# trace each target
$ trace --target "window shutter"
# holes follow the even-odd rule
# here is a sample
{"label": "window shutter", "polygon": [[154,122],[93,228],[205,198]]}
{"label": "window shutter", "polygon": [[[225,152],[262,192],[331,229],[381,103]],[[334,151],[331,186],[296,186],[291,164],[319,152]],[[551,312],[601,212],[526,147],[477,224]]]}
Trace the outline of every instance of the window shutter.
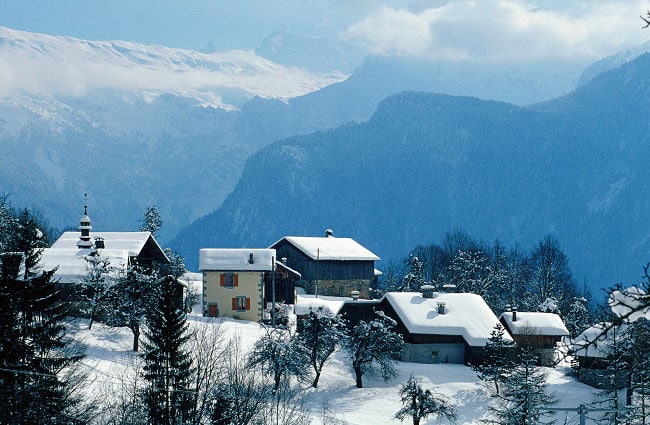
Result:
{"label": "window shutter", "polygon": [[232,310],[236,311],[237,309],[237,300],[236,298],[232,298]]}
{"label": "window shutter", "polygon": [[223,274],[220,274],[220,285],[221,287],[225,287],[225,274],[221,273]]}
{"label": "window shutter", "polygon": [[234,274],[233,277],[233,286],[236,287],[238,286],[238,274]]}
{"label": "window shutter", "polygon": [[250,310],[250,298],[247,297],[246,300],[246,310]]}

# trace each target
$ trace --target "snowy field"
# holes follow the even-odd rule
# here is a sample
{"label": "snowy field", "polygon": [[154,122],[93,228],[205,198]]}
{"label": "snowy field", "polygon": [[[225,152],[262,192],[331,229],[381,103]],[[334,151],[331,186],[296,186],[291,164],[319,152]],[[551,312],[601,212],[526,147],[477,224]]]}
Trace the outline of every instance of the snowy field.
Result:
{"label": "snowy field", "polygon": [[[431,365],[397,362],[398,377],[386,383],[379,377],[364,376],[364,389],[356,388],[353,374],[344,353],[339,350],[326,365],[317,390],[310,387],[305,389],[307,405],[312,413],[315,425],[321,423],[321,412],[325,409],[342,424],[400,424],[393,416],[401,407],[398,394],[399,388],[411,375],[421,378],[423,388],[432,388],[451,399],[458,409],[457,424],[476,424],[487,414],[488,392],[471,369],[461,365],[443,364]],[[128,387],[129,378],[133,373],[137,358],[132,351],[132,332],[125,328],[111,328],[97,322],[89,332],[87,328],[87,321],[81,320],[73,322],[74,337],[87,345],[87,356],[82,363],[89,373],[89,383],[86,388],[89,398],[101,403],[113,393],[106,390],[112,386],[124,388]],[[564,368],[546,369],[549,391],[559,400],[555,407],[575,407],[582,403],[590,403],[596,390],[564,375]],[[191,326],[215,326],[220,323],[222,335],[227,338],[239,337],[242,349],[247,350],[264,332],[263,328],[255,323],[226,319],[203,318],[198,313],[191,313],[188,317]],[[578,424],[577,414],[572,413],[567,416],[563,414],[556,416],[559,424]],[[403,423],[411,423],[409,418]]]}

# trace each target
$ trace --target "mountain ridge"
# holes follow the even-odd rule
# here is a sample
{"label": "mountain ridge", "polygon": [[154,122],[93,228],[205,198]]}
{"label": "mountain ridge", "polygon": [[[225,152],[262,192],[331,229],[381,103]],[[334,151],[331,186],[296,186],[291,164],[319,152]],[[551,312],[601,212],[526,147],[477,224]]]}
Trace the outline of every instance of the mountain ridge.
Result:
{"label": "mountain ridge", "polygon": [[647,118],[650,114],[650,98],[646,76],[650,68],[650,55],[644,55],[619,68],[610,70],[568,95],[546,103],[525,107],[467,97],[408,92],[386,98],[368,121],[277,142],[252,155],[239,182],[220,208],[182,231],[172,244],[190,259],[196,246],[191,235],[201,235],[200,246],[265,246],[286,234],[319,235],[326,228],[333,228],[338,235],[353,237],[383,258],[400,258],[416,245],[438,241],[448,231],[458,227],[479,238],[530,247],[549,233],[557,237],[569,255],[577,280],[585,279],[596,291],[622,280],[634,282],[647,258],[650,237],[642,217],[650,215],[650,206],[643,198],[645,182],[650,178],[641,155],[650,140]]}

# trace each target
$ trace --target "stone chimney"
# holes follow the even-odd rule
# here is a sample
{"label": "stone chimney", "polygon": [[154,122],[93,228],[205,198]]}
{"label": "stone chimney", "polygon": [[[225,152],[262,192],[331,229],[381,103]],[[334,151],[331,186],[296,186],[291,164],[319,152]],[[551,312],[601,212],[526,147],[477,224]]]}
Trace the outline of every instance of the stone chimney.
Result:
{"label": "stone chimney", "polygon": [[445,305],[447,305],[443,302],[437,302],[438,314],[443,315],[445,314]]}
{"label": "stone chimney", "polygon": [[105,240],[101,237],[95,237],[95,244],[94,244],[96,249],[105,249]]}
{"label": "stone chimney", "polygon": [[355,291],[351,291],[351,296],[352,300],[359,300],[359,291],[353,290]]}
{"label": "stone chimney", "polygon": [[512,310],[512,322],[516,322],[517,320],[517,311],[516,307],[513,307]]}
{"label": "stone chimney", "polygon": [[429,299],[434,298],[434,286],[430,285],[423,285],[421,288],[422,293],[422,297],[425,298]]}
{"label": "stone chimney", "polygon": [[333,230],[329,229],[326,229],[325,232],[325,237],[329,238],[332,237],[333,237]]}

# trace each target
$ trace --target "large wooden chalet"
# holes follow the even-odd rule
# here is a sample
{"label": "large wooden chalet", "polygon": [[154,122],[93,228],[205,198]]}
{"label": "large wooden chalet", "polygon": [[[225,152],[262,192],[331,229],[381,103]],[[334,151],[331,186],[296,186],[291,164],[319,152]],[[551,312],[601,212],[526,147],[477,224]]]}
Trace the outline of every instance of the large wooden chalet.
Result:
{"label": "large wooden chalet", "polygon": [[302,277],[297,283],[304,287],[307,293],[312,294],[336,296],[350,296],[357,291],[360,298],[369,298],[370,287],[376,277],[375,262],[380,258],[351,238],[336,238],[329,229],[324,237],[306,237],[286,236],[273,244],[269,247],[276,250],[278,257],[284,265],[298,272]]}
{"label": "large wooden chalet", "polygon": [[[376,317],[375,310],[380,310],[397,322],[397,331],[402,335],[404,342],[401,357],[402,362],[430,363],[477,364],[483,362],[484,348],[494,328],[500,322],[480,295],[466,293],[436,293],[431,286],[424,286],[422,292],[389,292],[379,301],[354,300],[345,302],[340,311],[353,325],[360,320],[369,321]],[[511,341],[511,337],[507,333],[504,338]]]}
{"label": "large wooden chalet", "polygon": [[87,271],[86,264],[83,258],[89,255],[100,255],[109,259],[112,268],[116,271],[125,270],[128,265],[137,264],[145,268],[151,268],[155,263],[168,264],[169,260],[164,251],[151,233],[146,231],[134,232],[92,232],[91,221],[87,213],[87,206],[84,206],[84,213],[80,220],[79,232],[69,231],[63,233],[50,247],[43,250],[40,263],[40,267],[47,270],[57,268],[54,278],[63,283],[76,283]]}
{"label": "large wooden chalet", "polygon": [[[146,231],[134,232],[92,232],[91,221],[87,213],[87,206],[84,206],[84,213],[80,220],[79,231],[66,231],[50,247],[42,250],[39,267],[44,270],[56,269],[53,278],[57,281],[63,299],[75,302],[78,297],[74,285],[80,283],[88,271],[88,263],[84,260],[90,256],[100,256],[110,262],[108,280],[115,280],[131,265],[136,264],[146,269],[151,269],[157,264],[169,264],[169,259],[152,234]],[[178,294],[179,304],[183,299],[183,288],[179,285]]]}

